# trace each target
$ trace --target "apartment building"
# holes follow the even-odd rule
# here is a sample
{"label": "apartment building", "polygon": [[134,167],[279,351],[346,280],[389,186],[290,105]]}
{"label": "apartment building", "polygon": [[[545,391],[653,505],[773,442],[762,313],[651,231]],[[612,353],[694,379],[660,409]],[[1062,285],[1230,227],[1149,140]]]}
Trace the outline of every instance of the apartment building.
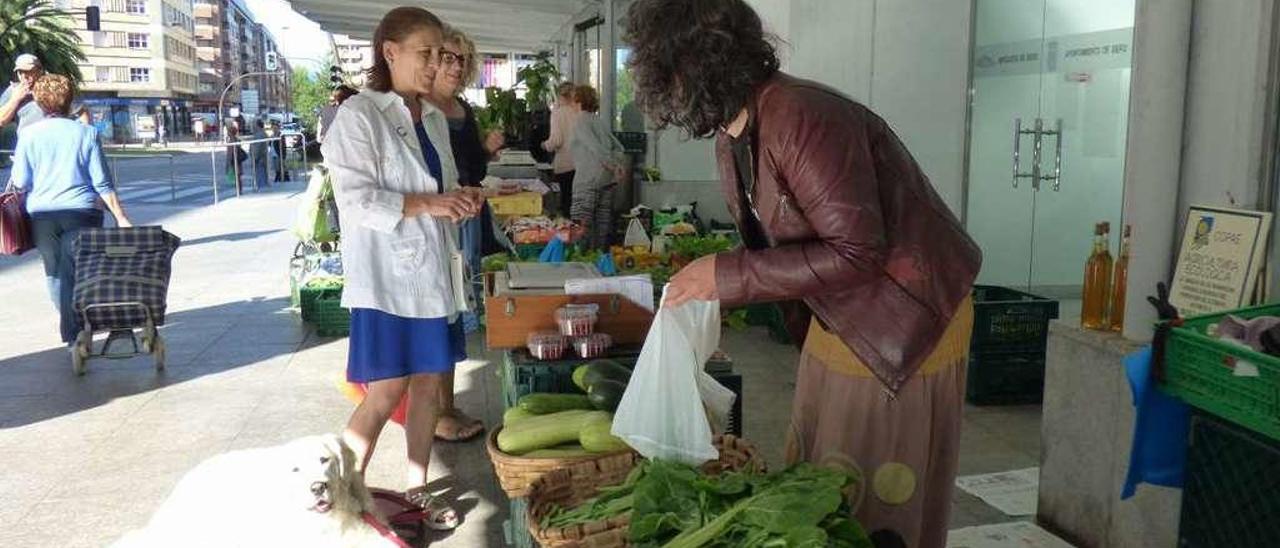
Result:
{"label": "apartment building", "polygon": [[357,87],[363,86],[365,82],[365,71],[372,66],[373,61],[370,41],[351,38],[345,35],[334,35],[333,38],[339,65],[344,74],[344,78],[346,82]]}
{"label": "apartment building", "polygon": [[89,108],[94,123],[105,139],[116,143],[135,139],[152,124],[163,124],[168,135],[175,136],[190,132],[190,114],[197,91],[196,57],[191,0],[62,0],[59,4],[78,11],[89,5],[100,7],[101,31],[85,31],[83,12],[76,16],[75,24],[86,59],[80,66],[84,80],[81,97],[83,104]]}
{"label": "apartment building", "polygon": [[[241,0],[194,0],[193,7],[195,29],[198,81],[194,112],[204,115],[212,125],[216,125],[216,112],[222,98],[226,116],[237,116],[287,112],[292,104],[289,65],[280,54],[275,38],[259,23]],[[268,71],[267,60],[269,52],[277,61],[276,71],[284,73],[279,76],[255,76],[246,78],[227,89],[233,80],[242,75]]]}

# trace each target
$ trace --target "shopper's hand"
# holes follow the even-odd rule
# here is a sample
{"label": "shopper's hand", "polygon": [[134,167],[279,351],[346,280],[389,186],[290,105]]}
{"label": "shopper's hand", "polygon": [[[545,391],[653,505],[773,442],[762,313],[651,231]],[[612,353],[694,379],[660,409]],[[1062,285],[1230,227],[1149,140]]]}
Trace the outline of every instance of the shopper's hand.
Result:
{"label": "shopper's hand", "polygon": [[134,226],[130,219],[126,217],[118,217],[116,221],[117,227],[122,228],[130,228]]}
{"label": "shopper's hand", "polygon": [[422,194],[413,196],[411,204],[406,209],[415,215],[425,214],[433,217],[446,218],[453,222],[458,222],[472,216],[471,198],[461,192],[452,192],[444,194]]}
{"label": "shopper's hand", "polygon": [[484,144],[485,149],[491,156],[494,155],[505,146],[505,137],[501,131],[491,131],[486,137]]}
{"label": "shopper's hand", "polygon": [[480,187],[462,187],[459,192],[468,198],[469,212],[469,216],[475,217],[479,215],[487,197],[486,190]]}
{"label": "shopper's hand", "polygon": [[718,299],[718,292],[716,282],[715,255],[709,255],[700,258],[687,265],[672,277],[666,290],[666,294],[663,306],[673,307],[678,306],[690,300],[714,301]]}

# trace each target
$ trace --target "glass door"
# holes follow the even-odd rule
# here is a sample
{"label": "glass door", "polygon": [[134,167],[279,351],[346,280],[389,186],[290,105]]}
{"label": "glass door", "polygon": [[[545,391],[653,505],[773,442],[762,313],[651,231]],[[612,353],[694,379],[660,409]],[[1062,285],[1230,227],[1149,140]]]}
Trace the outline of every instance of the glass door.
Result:
{"label": "glass door", "polygon": [[1033,231],[1034,196],[1032,168],[1040,154],[1035,151],[1034,123],[1040,117],[1039,98],[1042,83],[1041,56],[1044,49],[1044,0],[977,0],[973,46],[967,210],[967,229],[983,250],[984,258],[978,283],[1023,288],[1030,284]]}
{"label": "glass door", "polygon": [[976,1],[967,208],[967,228],[985,253],[979,283],[1018,288],[1060,299],[1079,299],[1084,265],[1090,251],[1093,224],[1106,221],[1112,225],[1112,254],[1117,253],[1121,224],[1134,0],[980,0]]}
{"label": "glass door", "polygon": [[1117,256],[1123,228],[1122,219],[1125,154],[1135,0],[1047,0],[1045,12],[1045,60],[1040,92],[1040,117],[1054,132],[1041,135],[1043,153],[1041,170],[1046,176],[1035,195],[1030,286],[1033,292],[1060,299],[1080,299],[1084,264],[1091,251],[1093,226],[1101,221],[1111,224],[1110,251]]}

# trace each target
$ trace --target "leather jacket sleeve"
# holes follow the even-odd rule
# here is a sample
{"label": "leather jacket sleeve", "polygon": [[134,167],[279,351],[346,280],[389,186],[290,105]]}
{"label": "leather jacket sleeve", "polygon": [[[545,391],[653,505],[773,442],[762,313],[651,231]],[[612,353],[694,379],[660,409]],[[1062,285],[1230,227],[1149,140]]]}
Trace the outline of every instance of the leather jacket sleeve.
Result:
{"label": "leather jacket sleeve", "polygon": [[757,170],[772,169],[791,193],[783,196],[774,216],[794,215],[810,224],[819,238],[757,250],[740,249],[716,256],[716,275],[719,296],[724,305],[803,298],[842,290],[882,275],[887,246],[877,177],[872,154],[871,117],[864,107],[841,102],[833,96],[811,94],[802,100],[829,103],[801,108],[800,99],[778,101],[768,119],[789,121],[781,127],[759,127]]}

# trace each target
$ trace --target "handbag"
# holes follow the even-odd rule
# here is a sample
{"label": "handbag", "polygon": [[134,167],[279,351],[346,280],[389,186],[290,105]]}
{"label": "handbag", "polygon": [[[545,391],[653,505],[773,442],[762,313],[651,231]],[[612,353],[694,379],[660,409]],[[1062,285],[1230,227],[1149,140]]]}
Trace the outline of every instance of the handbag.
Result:
{"label": "handbag", "polygon": [[16,256],[24,253],[34,247],[29,217],[25,209],[25,194],[9,186],[0,196],[0,254]]}

